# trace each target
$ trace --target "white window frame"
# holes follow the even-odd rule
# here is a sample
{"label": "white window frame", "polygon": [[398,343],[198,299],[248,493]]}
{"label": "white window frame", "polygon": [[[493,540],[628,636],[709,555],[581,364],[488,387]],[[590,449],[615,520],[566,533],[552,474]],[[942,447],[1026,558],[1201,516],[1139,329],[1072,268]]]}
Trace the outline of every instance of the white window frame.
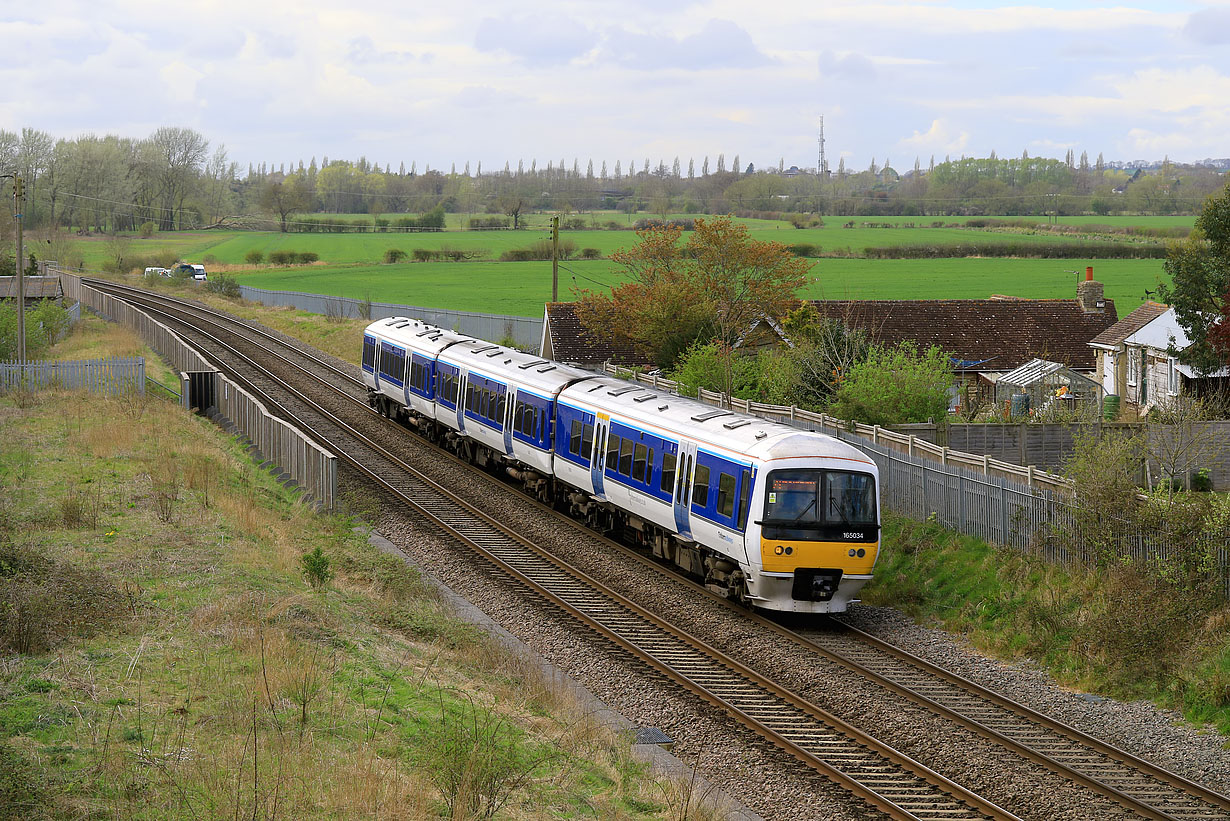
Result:
{"label": "white window frame", "polygon": [[1128,347],[1127,352],[1127,385],[1133,387],[1137,386],[1138,382],[1138,376],[1140,365],[1140,349]]}
{"label": "white window frame", "polygon": [[1171,396],[1177,396],[1179,392],[1179,373],[1177,367],[1177,359],[1171,356],[1168,360],[1168,394]]}

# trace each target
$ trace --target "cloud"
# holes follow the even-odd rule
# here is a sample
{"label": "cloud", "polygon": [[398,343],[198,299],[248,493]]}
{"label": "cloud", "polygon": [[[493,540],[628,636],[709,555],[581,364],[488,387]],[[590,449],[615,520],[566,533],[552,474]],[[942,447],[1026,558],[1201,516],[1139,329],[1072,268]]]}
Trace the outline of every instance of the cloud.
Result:
{"label": "cloud", "polygon": [[770,59],[755,44],[751,36],[742,28],[733,22],[722,20],[709,20],[700,32],[680,37],[636,33],[619,28],[609,32],[602,50],[604,56],[613,62],[632,69],[649,70],[675,69],[694,70],[745,68],[759,67],[771,63]]}
{"label": "cloud", "polygon": [[388,50],[382,51],[377,49],[371,38],[365,34],[350,40],[346,57],[349,62],[358,65],[394,65],[406,63],[415,60],[415,55],[407,51]]}
{"label": "cloud", "polygon": [[967,131],[956,132],[950,123],[942,119],[934,119],[926,133],[915,130],[911,136],[900,140],[899,144],[904,147],[915,151],[952,154],[962,152],[969,145],[970,136]]}
{"label": "cloud", "polygon": [[1219,45],[1230,44],[1230,8],[1207,8],[1191,15],[1183,29],[1183,34],[1190,39],[1202,45]]}
{"label": "cloud", "polygon": [[862,54],[854,53],[847,53],[840,56],[833,51],[825,50],[820,53],[818,60],[820,73],[823,78],[863,80],[874,79],[877,73],[875,65],[871,59]]}
{"label": "cloud", "polygon": [[504,51],[531,66],[544,66],[566,64],[584,55],[598,42],[598,35],[577,21],[549,14],[538,18],[485,18],[480,22],[475,35],[475,47],[482,52]]}

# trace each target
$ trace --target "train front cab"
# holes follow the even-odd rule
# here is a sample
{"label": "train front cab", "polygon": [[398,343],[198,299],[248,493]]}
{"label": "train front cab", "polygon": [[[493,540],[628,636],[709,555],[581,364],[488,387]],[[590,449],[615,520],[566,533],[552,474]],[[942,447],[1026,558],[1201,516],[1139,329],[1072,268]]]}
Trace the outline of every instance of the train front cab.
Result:
{"label": "train front cab", "polygon": [[877,478],[874,466],[845,468],[826,465],[776,467],[771,462],[765,478],[760,518],[748,532],[748,552],[759,559],[751,589],[754,604],[768,609],[810,613],[844,612],[870,578],[878,553],[880,535],[879,512],[877,505]]}

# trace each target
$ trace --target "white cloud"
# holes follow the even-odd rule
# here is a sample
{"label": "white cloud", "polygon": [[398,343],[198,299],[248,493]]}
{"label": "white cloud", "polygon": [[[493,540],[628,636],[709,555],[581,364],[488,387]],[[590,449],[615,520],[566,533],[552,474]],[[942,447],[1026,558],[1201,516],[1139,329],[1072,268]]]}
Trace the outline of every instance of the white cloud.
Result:
{"label": "white cloud", "polygon": [[928,130],[924,132],[915,130],[911,136],[899,140],[899,145],[907,149],[925,153],[943,153],[947,154],[963,152],[969,143],[969,133],[965,131],[957,131],[948,121],[937,119],[932,121]]}

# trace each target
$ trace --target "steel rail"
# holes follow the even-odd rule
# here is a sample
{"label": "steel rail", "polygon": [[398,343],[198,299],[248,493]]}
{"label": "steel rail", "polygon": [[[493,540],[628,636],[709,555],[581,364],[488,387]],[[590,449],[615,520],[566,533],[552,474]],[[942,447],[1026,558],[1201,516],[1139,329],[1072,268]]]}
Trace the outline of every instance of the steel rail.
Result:
{"label": "steel rail", "polygon": [[[788,629],[752,611],[734,605],[722,597],[698,586],[707,597],[735,610],[773,632],[856,673],[1079,784],[1101,794],[1137,814],[1158,821],[1192,821],[1227,817],[1230,812],[1230,798],[1120,749],[846,624],[842,628],[865,644],[896,659],[919,673],[941,679],[967,696],[982,700],[1018,719],[1036,724],[1050,732],[1051,736],[1040,736],[1027,729],[1009,729],[1003,717],[989,716],[985,705],[950,706],[943,701],[954,701],[951,694],[928,695],[924,690],[936,693],[933,684],[904,684],[895,679],[909,676],[875,669],[875,662],[860,661]],[[589,530],[550,507],[525,496],[541,510],[602,541],[660,573],[663,565],[624,545]],[[1124,783],[1133,770],[1209,806],[1203,807],[1182,803],[1182,797],[1159,795],[1156,783]],[[316,362],[361,387],[361,382],[325,361],[297,349],[258,328],[243,327]],[[1055,738],[1092,749],[1099,757],[1092,761],[1079,750],[1056,750]],[[235,322],[224,314],[192,304],[190,308]],[[1108,783],[1106,770],[1115,767],[1128,773],[1110,773],[1120,786]],[[1061,755],[1078,761],[1067,764],[1056,756]],[[1101,778],[1086,771],[1100,770]],[[125,288],[147,297],[147,292]]]}
{"label": "steel rail", "polygon": [[[409,466],[341,420],[329,418],[332,423],[409,474],[420,488],[412,495],[382,477],[362,460],[351,457],[320,431],[305,425],[308,434],[333,448],[363,474],[514,579],[687,690],[723,710],[768,741],[786,751],[893,818],[986,818],[1011,820],[1017,817],[797,696],[703,642],[680,631],[657,616],[559,560]],[[285,407],[249,379],[233,375],[271,408],[289,414]],[[213,334],[196,331],[261,371],[264,367]],[[327,418],[333,415],[288,384],[286,389]],[[440,496],[437,504],[425,503],[420,493],[426,487]],[[464,532],[477,521],[492,532],[481,534]],[[577,584],[589,587],[590,600],[578,597]],[[891,773],[885,762],[900,769]],[[862,778],[846,770],[862,771]]]}

